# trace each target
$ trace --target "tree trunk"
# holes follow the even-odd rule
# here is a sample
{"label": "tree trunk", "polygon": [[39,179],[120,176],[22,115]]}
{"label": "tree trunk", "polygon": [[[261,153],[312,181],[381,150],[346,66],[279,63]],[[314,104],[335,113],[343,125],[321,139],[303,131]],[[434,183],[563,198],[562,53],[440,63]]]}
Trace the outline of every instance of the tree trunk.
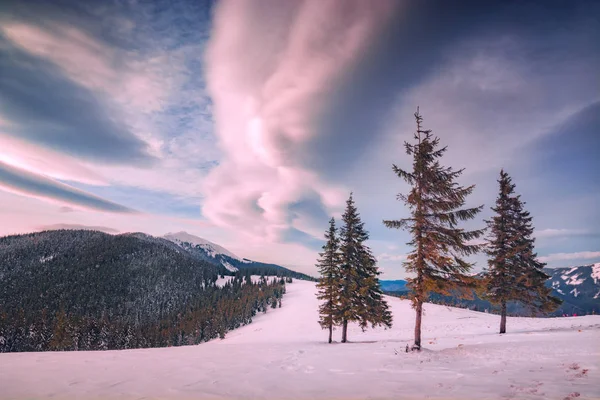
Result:
{"label": "tree trunk", "polygon": [[333,327],[331,323],[329,326],[329,334],[328,343],[332,343],[332,333]]}
{"label": "tree trunk", "polygon": [[504,300],[501,304],[501,315],[500,330],[500,334],[506,333],[506,303]]}
{"label": "tree trunk", "polygon": [[419,301],[418,299],[416,309],[416,313],[415,332],[414,330],[415,336],[414,344],[413,348],[417,350],[421,350],[421,323],[422,317],[423,303],[420,299]]}
{"label": "tree trunk", "polygon": [[343,321],[342,332],[342,338],[341,342],[344,343],[348,342],[347,341],[347,330],[348,322],[345,318]]}

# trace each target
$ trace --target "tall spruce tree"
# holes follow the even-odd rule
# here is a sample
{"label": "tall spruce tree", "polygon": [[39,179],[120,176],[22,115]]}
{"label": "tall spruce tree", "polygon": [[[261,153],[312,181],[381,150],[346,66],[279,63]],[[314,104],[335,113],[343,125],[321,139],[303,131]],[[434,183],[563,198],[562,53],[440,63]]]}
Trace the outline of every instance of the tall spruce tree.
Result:
{"label": "tall spruce tree", "polygon": [[524,210],[524,203],[514,191],[515,187],[510,177],[505,171],[501,169],[499,183],[499,194],[496,202],[496,206],[491,208],[495,214],[491,219],[486,221],[489,229],[488,243],[486,252],[489,256],[488,263],[488,269],[485,275],[485,290],[484,297],[495,304],[500,305],[501,311],[500,333],[506,333],[506,325],[507,301],[518,301],[532,310],[545,312],[555,310],[560,304],[560,300],[551,295],[551,288],[546,288],[545,283],[549,276],[543,272],[544,264],[537,260],[537,255],[534,251],[534,244],[532,218],[529,212]]}
{"label": "tall spruce tree", "polygon": [[337,235],[337,230],[335,226],[335,219],[331,217],[329,229],[325,232],[325,238],[326,242],[323,247],[323,251],[320,255],[317,265],[320,275],[317,285],[318,291],[317,298],[323,302],[319,307],[319,312],[320,316],[319,323],[323,329],[329,329],[328,343],[332,343],[332,338],[333,326],[337,324],[339,319],[338,304],[340,297],[340,285],[339,281],[340,275],[340,241]]}
{"label": "tall spruce tree", "polygon": [[415,144],[405,142],[406,153],[413,158],[412,171],[406,171],[393,164],[393,171],[412,186],[408,194],[400,194],[396,197],[409,207],[412,216],[398,220],[386,220],[382,222],[389,228],[409,230],[412,238],[409,244],[413,249],[404,263],[406,271],[417,276],[408,280],[411,291],[411,300],[416,313],[414,349],[421,350],[421,326],[423,305],[431,292],[447,295],[465,294],[468,288],[474,286],[474,279],[466,275],[473,266],[462,258],[480,251],[480,245],[468,243],[484,234],[484,230],[476,230],[468,231],[458,227],[459,222],[473,219],[484,207],[464,208],[466,197],[472,193],[474,186],[462,187],[455,180],[462,174],[463,169],[455,171],[449,167],[443,167],[440,163],[440,159],[446,151],[446,147],[439,148],[439,138],[433,136],[430,130],[424,130],[421,126],[423,119],[418,110],[414,115],[417,127],[414,137]]}
{"label": "tall spruce tree", "polygon": [[346,204],[346,208],[342,218],[344,223],[340,230],[340,239],[341,263],[339,284],[341,288],[338,312],[338,318],[342,325],[342,343],[347,342],[347,332],[348,322],[353,321],[358,322],[363,330],[370,324],[374,327],[380,325],[391,327],[392,317],[382,293],[378,277],[380,273],[376,265],[376,260],[370,249],[365,243],[369,237],[368,233],[365,229],[351,194]]}

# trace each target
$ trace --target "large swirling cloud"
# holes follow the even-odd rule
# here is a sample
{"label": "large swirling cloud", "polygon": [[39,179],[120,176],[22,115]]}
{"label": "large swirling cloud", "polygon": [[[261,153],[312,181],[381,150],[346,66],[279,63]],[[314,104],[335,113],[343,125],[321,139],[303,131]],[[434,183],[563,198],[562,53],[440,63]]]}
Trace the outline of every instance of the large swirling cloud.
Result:
{"label": "large swirling cloud", "polygon": [[331,213],[342,204],[346,191],[324,180],[302,157],[303,145],[315,137],[322,111],[347,70],[355,65],[390,18],[395,5],[390,1],[365,2],[361,1],[321,1],[310,0],[294,2],[273,1],[250,4],[246,2],[226,1],[219,4],[215,13],[213,33],[206,56],[208,86],[215,104],[216,125],[219,141],[225,155],[219,166],[210,173],[204,185],[205,198],[203,214],[221,225],[233,227],[260,239],[279,240],[294,229],[315,236],[315,221],[312,213],[289,207],[294,204],[310,202],[316,203],[311,207]]}

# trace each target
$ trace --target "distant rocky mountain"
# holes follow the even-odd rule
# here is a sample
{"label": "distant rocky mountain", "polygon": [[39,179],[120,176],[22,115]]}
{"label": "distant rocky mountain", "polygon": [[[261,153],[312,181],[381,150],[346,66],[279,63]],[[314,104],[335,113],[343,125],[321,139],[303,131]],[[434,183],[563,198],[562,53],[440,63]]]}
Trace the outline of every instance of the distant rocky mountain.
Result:
{"label": "distant rocky mountain", "polygon": [[[588,265],[560,268],[545,268],[544,271],[550,276],[545,285],[553,288],[553,295],[561,299],[563,303],[551,316],[571,315],[600,314],[600,263]],[[495,311],[496,307],[490,303],[475,296],[473,300],[460,299],[449,296],[432,295],[431,300],[435,302],[441,302],[482,311]],[[407,294],[409,290],[406,286],[402,287],[402,281],[385,281],[381,281],[382,289],[390,294],[402,296]],[[513,315],[530,315],[529,311],[525,309],[518,303],[510,303],[508,307],[508,312]]]}
{"label": "distant rocky mountain", "polygon": [[175,233],[167,233],[164,238],[176,244],[197,258],[203,260],[223,266],[230,272],[242,271],[260,275],[277,275],[294,277],[299,279],[314,280],[312,277],[286,268],[279,265],[259,262],[239,257],[224,247],[202,238],[185,232],[179,232]]}
{"label": "distant rocky mountain", "polygon": [[384,291],[394,292],[397,291],[404,291],[408,290],[406,286],[407,285],[407,281],[403,280],[381,280],[380,283],[381,289]]}
{"label": "distant rocky mountain", "polygon": [[600,313],[600,263],[590,265],[562,268],[546,268],[545,271],[550,277],[546,285],[552,288],[555,295],[564,301],[557,313],[580,314],[588,314],[592,309],[596,313]]}

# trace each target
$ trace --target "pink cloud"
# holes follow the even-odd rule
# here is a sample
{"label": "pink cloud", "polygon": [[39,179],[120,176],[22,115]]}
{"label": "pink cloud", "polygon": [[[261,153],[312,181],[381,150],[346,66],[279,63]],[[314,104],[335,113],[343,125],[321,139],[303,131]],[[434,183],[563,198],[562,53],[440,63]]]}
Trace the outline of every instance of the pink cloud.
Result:
{"label": "pink cloud", "polygon": [[69,212],[65,213],[61,203],[43,201],[33,196],[24,197],[16,193],[0,190],[0,220],[4,223],[0,224],[0,236],[39,230],[43,226],[49,226],[58,224],[75,225],[103,226],[122,232],[134,232],[139,231],[159,236],[163,235],[169,231],[184,230],[228,246],[227,239],[230,235],[206,221],[138,213],[134,214],[123,214],[100,212],[86,208],[77,208],[77,212]]}
{"label": "pink cloud", "polygon": [[[285,2],[278,1],[259,3],[224,1],[217,6],[212,37],[207,53],[207,70],[208,86],[215,104],[216,127],[221,147],[225,154],[223,162],[209,174],[204,184],[205,200],[203,214],[220,225],[235,227],[261,240],[276,241],[285,230],[295,224],[288,211],[289,205],[309,196],[318,196],[329,212],[336,212],[348,192],[323,181],[298,156],[298,149],[315,134],[319,111],[325,107],[328,97],[345,70],[356,62],[382,26],[387,22],[393,6],[391,1],[366,2],[311,1]],[[299,222],[294,225],[302,229],[306,222]],[[315,229],[307,228],[307,233],[315,235]]]}
{"label": "pink cloud", "polygon": [[161,76],[160,69],[165,60],[159,56],[137,60],[134,54],[126,54],[95,39],[75,28],[57,23],[48,23],[46,28],[20,22],[11,22],[3,25],[0,29],[9,40],[29,53],[49,60],[62,69],[66,75],[83,86],[95,91],[104,92],[120,103],[129,105],[144,113],[162,108],[161,104],[168,95],[168,89],[165,85],[165,78]]}
{"label": "pink cloud", "polygon": [[4,134],[0,131],[0,149],[2,149],[2,153],[0,153],[0,161],[31,172],[45,175],[57,179],[75,181],[95,185],[107,185],[108,183],[106,179],[90,167],[79,161],[71,157]]}

